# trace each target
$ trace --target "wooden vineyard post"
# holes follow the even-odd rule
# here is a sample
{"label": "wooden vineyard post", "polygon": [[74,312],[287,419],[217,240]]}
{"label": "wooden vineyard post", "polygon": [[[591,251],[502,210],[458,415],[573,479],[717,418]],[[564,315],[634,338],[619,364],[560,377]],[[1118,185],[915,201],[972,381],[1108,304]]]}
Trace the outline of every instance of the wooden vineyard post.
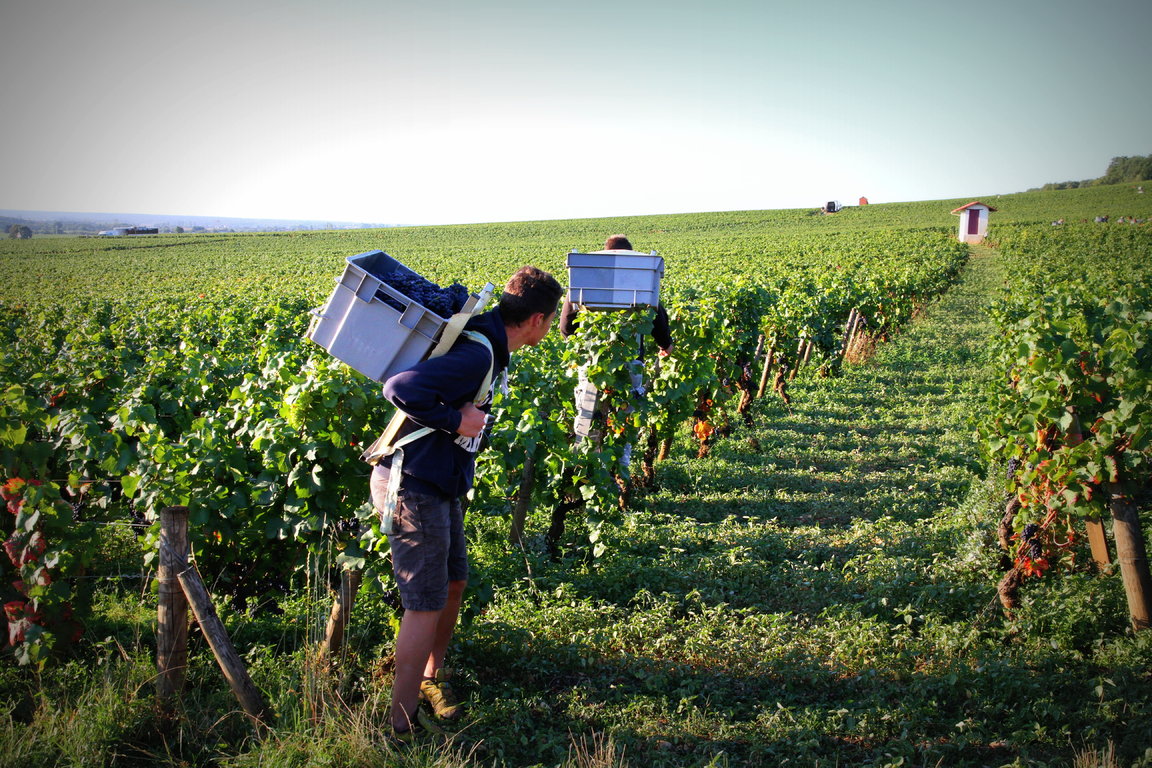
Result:
{"label": "wooden vineyard post", "polygon": [[509,540],[512,545],[522,548],[524,527],[528,511],[531,505],[532,493],[534,484],[535,458],[534,454],[529,454],[526,458],[522,469],[520,483],[512,516]]}
{"label": "wooden vineyard post", "polygon": [[1093,560],[1100,571],[1106,573],[1111,572],[1111,558],[1103,522],[1099,517],[1093,517],[1086,521],[1087,534]]}
{"label": "wooden vineyard post", "polygon": [[851,354],[858,343],[861,328],[866,324],[864,317],[858,310],[854,322],[849,334],[847,345],[847,352]]}
{"label": "wooden vineyard post", "polygon": [[850,312],[849,316],[846,322],[842,339],[840,350],[840,356],[842,359],[847,356],[849,341],[858,312],[854,307]]}
{"label": "wooden vineyard post", "polygon": [[188,508],[181,506],[165,508],[160,514],[161,525],[158,582],[157,676],[156,691],[161,710],[166,714],[171,714],[184,686],[187,661],[188,617],[188,602],[177,575],[188,568],[188,540],[187,536]]}
{"label": "wooden vineyard post", "polygon": [[234,694],[245,711],[258,727],[263,727],[266,711],[263,699],[247,672],[212,604],[211,599],[197,571],[192,568],[186,568],[178,574],[180,584],[186,595],[196,618]]}
{"label": "wooden vineyard post", "polygon": [[757,392],[757,398],[763,397],[770,376],[775,364],[775,354],[776,350],[775,345],[770,345],[764,360],[764,365]]}
{"label": "wooden vineyard post", "polygon": [[804,348],[807,340],[804,334],[802,332],[797,349],[796,358],[796,362],[789,373],[788,380],[791,381],[795,378],[802,364]]}
{"label": "wooden vineyard post", "polygon": [[331,610],[325,633],[325,637],[320,652],[321,658],[331,658],[337,656],[343,648],[345,633],[349,621],[355,598],[363,579],[363,570],[344,569],[341,574],[340,586]]}
{"label": "wooden vineyard post", "polygon": [[1120,484],[1110,483],[1106,485],[1109,501],[1109,506],[1113,519],[1113,532],[1119,564],[1127,598],[1132,626],[1136,630],[1149,629],[1152,625],[1152,582],[1145,544],[1136,505]]}
{"label": "wooden vineyard post", "polygon": [[[1103,523],[1097,515],[1086,520],[1086,529],[1092,556],[1097,568],[1103,573],[1111,573],[1111,556]],[[1071,417],[1071,422],[1065,434],[1064,441],[1067,446],[1074,447],[1083,443],[1083,433],[1079,417],[1075,410],[1072,406],[1067,406],[1066,411]]]}

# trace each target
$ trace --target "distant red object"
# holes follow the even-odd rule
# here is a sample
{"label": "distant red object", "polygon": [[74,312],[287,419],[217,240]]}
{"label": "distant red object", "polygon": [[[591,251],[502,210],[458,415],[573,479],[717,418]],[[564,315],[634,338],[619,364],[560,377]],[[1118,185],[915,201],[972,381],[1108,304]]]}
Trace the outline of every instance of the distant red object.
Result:
{"label": "distant red object", "polygon": [[868,205],[868,199],[865,197],[860,197],[859,200],[859,205],[862,206]]}

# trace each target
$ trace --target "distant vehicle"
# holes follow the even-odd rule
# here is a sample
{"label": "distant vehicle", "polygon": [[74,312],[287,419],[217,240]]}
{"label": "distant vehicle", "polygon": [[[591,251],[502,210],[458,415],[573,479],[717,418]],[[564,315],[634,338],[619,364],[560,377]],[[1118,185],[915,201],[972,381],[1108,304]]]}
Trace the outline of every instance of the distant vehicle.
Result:
{"label": "distant vehicle", "polygon": [[842,207],[840,202],[836,200],[827,202],[823,210],[827,213],[835,213],[840,211]]}
{"label": "distant vehicle", "polygon": [[159,233],[159,228],[137,227],[118,227],[111,229],[98,232],[98,236],[116,237],[120,236],[143,235],[154,235]]}

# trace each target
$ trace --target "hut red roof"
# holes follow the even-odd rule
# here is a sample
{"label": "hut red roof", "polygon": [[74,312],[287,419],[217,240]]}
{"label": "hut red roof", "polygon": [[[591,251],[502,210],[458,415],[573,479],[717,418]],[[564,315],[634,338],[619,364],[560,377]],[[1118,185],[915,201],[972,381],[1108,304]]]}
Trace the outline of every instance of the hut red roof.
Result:
{"label": "hut red roof", "polygon": [[974,206],[980,205],[986,207],[991,212],[995,212],[996,209],[977,200],[960,207],[950,212],[953,214],[958,214]]}

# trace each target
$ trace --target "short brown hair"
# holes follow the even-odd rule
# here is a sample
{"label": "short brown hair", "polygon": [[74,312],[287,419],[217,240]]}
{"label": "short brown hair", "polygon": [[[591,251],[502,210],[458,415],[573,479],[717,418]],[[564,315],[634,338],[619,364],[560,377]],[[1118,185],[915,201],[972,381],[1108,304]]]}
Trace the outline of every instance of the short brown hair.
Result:
{"label": "short brown hair", "polygon": [[621,234],[616,234],[607,238],[604,245],[604,250],[633,250],[633,246],[625,235]]}
{"label": "short brown hair", "polygon": [[557,311],[560,300],[564,293],[563,289],[552,275],[533,266],[525,266],[518,270],[509,280],[500,299],[498,307],[500,315],[505,324],[511,326],[518,326],[537,312],[547,316]]}

